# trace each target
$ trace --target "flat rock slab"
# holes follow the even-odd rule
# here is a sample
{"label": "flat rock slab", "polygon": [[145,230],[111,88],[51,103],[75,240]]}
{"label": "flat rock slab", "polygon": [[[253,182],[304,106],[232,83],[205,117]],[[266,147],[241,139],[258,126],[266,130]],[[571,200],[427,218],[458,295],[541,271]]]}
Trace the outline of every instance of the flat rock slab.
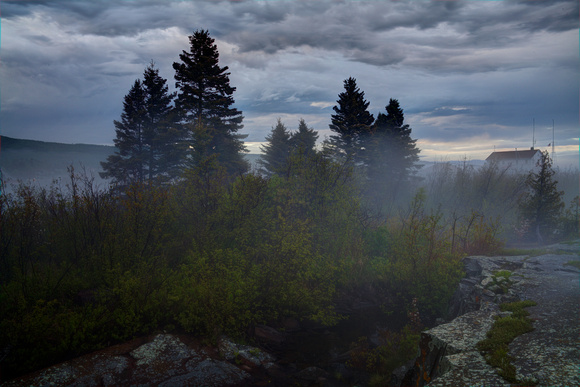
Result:
{"label": "flat rock slab", "polygon": [[496,370],[489,366],[481,354],[477,351],[472,350],[452,355],[446,356],[441,365],[449,370],[442,375],[434,379],[428,386],[433,387],[462,387],[483,386],[492,386],[496,387],[503,386],[510,386],[510,384],[497,374]]}
{"label": "flat rock slab", "polygon": [[[510,257],[469,257],[469,265],[478,266],[480,282],[489,281],[489,276],[500,269],[512,271],[510,294],[521,300],[534,300],[538,305],[527,309],[534,324],[534,331],[519,336],[509,346],[509,354],[513,357],[518,379],[534,382],[539,386],[580,386],[580,270],[566,263],[580,260],[580,246],[565,249],[564,254],[547,254],[535,257],[526,256]],[[494,317],[500,314],[498,305],[493,302],[481,302],[481,309],[467,313],[453,320],[422,333],[420,350],[413,369],[407,373],[402,385],[433,386],[510,386],[508,382],[501,378],[493,368],[488,365],[476,348],[476,343],[483,339],[493,324]],[[503,301],[501,296],[495,298],[499,302]],[[483,289],[485,284],[475,284]]]}
{"label": "flat rock slab", "polygon": [[[537,301],[537,306],[527,308],[531,319],[535,320],[533,331],[518,337],[510,344],[510,355],[514,357],[514,363],[519,378],[535,380],[542,386],[580,386],[580,270],[565,264],[574,259],[579,261],[579,256],[559,255],[545,255],[528,259],[520,272],[525,278],[519,286],[522,298]],[[533,285],[526,284],[527,277],[534,281]]]}
{"label": "flat rock slab", "polygon": [[499,315],[499,306],[490,303],[486,305],[481,309],[477,311],[468,313],[455,319],[452,323],[441,325],[429,330],[432,342],[431,346],[438,345],[435,341],[440,341],[442,345],[446,345],[446,354],[452,354],[461,353],[472,350],[479,341],[485,339],[486,333],[492,326],[494,322],[494,317]]}

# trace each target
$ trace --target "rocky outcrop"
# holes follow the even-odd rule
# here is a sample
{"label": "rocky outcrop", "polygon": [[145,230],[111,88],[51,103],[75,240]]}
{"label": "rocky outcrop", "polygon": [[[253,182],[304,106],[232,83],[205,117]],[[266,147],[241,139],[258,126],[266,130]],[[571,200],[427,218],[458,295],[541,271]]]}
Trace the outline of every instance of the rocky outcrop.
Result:
{"label": "rocky outcrop", "polygon": [[[481,306],[490,302],[498,304],[504,302],[509,302],[516,301],[519,297],[510,286],[522,279],[512,272],[524,266],[521,257],[495,257],[473,256],[468,257],[463,260],[466,275],[460,282],[457,289],[454,294],[449,309],[448,318],[452,319],[473,311],[479,310]],[[509,279],[503,276],[493,275],[502,270],[508,271],[512,274]]]}
{"label": "rocky outcrop", "polygon": [[219,354],[227,360],[242,363],[247,363],[256,366],[262,366],[268,369],[273,365],[274,357],[258,348],[246,345],[237,344],[226,337],[222,337],[218,343]]}
{"label": "rocky outcrop", "polygon": [[[4,386],[46,386],[50,385],[61,386],[117,386],[130,385],[153,386],[231,386],[242,385],[250,379],[251,365],[268,367],[274,359],[258,349],[247,346],[239,346],[223,337],[219,342],[220,353],[210,353],[205,349],[184,343],[178,336],[167,334],[160,334],[144,342],[137,341],[113,347],[66,362],[4,384]],[[238,364],[233,364],[229,360],[235,360]]]}
{"label": "rocky outcrop", "polygon": [[578,258],[577,253],[572,255],[561,255],[549,254],[536,257],[523,256],[513,257],[469,257],[464,260],[467,275],[458,288],[449,312],[460,316],[447,323],[422,333],[418,356],[413,365],[405,374],[400,372],[396,383],[402,386],[509,386],[485,360],[476,348],[476,344],[485,337],[492,325],[495,317],[501,314],[498,304],[503,302],[528,299],[536,301],[538,305],[527,309],[534,321],[534,331],[520,336],[511,343],[509,353],[514,359],[518,379],[531,381],[540,386],[569,385],[580,385],[580,357],[578,316],[580,308],[580,290],[578,286],[579,270],[567,263]]}
{"label": "rocky outcrop", "polygon": [[[486,333],[493,324],[495,316],[499,315],[499,307],[492,303],[487,303],[480,310],[468,313],[455,319],[450,323],[441,325],[423,333],[421,337],[419,357],[415,360],[413,368],[407,373],[401,382],[401,386],[423,386],[450,372],[458,371],[462,374],[461,379],[466,381],[463,385],[472,385],[476,381],[484,385],[500,386],[505,384],[495,371],[485,361],[476,348],[476,343],[484,339]],[[465,363],[469,363],[469,367],[463,367]]]}

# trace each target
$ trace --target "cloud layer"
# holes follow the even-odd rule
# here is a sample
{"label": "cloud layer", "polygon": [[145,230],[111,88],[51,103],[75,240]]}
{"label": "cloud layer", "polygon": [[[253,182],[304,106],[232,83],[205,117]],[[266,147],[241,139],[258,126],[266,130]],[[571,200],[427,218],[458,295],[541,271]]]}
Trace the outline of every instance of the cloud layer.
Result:
{"label": "cloud layer", "polygon": [[244,112],[248,141],[261,142],[279,116],[293,129],[301,116],[325,138],[332,109],[345,79],[353,75],[369,101],[375,117],[392,98],[398,98],[415,135],[431,158],[464,149],[469,158],[485,158],[494,146],[508,148],[532,146],[532,123],[535,118],[537,147],[551,143],[552,119],[556,127],[556,142],[564,150],[578,144],[578,64],[578,2],[574,0],[552,1],[305,1],[235,1],[99,0],[91,1],[58,0],[2,1],[0,61],[2,135],[65,142],[111,143],[115,135],[112,121],[121,114],[122,98],[152,59],[173,86],[172,64],[182,50],[188,50],[187,36],[197,29],[208,29],[218,44],[221,65],[229,65],[237,107]]}

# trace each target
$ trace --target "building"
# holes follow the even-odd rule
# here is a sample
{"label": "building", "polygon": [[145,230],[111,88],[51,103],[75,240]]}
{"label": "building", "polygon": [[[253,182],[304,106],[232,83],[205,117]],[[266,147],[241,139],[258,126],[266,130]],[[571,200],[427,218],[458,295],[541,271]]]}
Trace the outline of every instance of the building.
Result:
{"label": "building", "polygon": [[500,169],[507,169],[512,172],[517,173],[528,173],[536,168],[538,160],[541,158],[541,151],[532,147],[530,150],[522,150],[508,151],[493,152],[487,157],[486,162],[489,163],[496,163]]}

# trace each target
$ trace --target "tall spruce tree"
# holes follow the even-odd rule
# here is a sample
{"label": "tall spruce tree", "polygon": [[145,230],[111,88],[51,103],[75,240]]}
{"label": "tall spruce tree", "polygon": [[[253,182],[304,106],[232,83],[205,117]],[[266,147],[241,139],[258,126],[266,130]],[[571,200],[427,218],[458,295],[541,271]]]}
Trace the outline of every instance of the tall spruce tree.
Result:
{"label": "tall spruce tree", "polygon": [[312,155],[315,151],[316,142],[318,138],[318,134],[313,128],[309,128],[306,123],[304,119],[301,118],[299,121],[298,131],[292,133],[290,139],[292,151],[307,156]]}
{"label": "tall spruce tree", "polygon": [[282,172],[287,166],[291,152],[291,135],[290,133],[282,122],[280,118],[278,118],[276,126],[272,128],[271,133],[266,138],[266,143],[261,146],[262,153],[259,163],[261,167],[261,171],[267,175],[270,175]]}
{"label": "tall spruce tree", "polygon": [[365,144],[367,149],[365,161],[367,165],[367,175],[371,191],[375,192],[389,201],[396,199],[399,190],[404,186],[420,167],[418,163],[420,150],[416,147],[416,140],[411,138],[411,129],[409,125],[404,123],[404,113],[397,99],[391,99],[386,107],[386,114],[379,113],[375,122],[372,132]]}
{"label": "tall spruce tree", "polygon": [[[247,151],[242,140],[245,136],[236,133],[242,128],[243,115],[240,111],[233,107],[234,101],[233,95],[235,87],[230,86],[228,67],[219,67],[219,54],[216,46],[208,31],[202,30],[197,30],[189,37],[190,51],[183,51],[179,56],[181,62],[172,63],[175,73],[176,86],[179,90],[178,96],[176,100],[176,108],[180,113],[183,124],[188,129],[192,152],[205,153],[216,158],[219,163],[227,168],[230,173],[237,173],[247,170],[248,165],[242,154]],[[203,137],[204,141],[198,141],[199,136]],[[197,158],[191,157],[192,161]]]}
{"label": "tall spruce tree", "polygon": [[141,183],[144,182],[146,171],[146,164],[148,159],[147,152],[146,133],[146,93],[141,81],[138,78],[134,83],[129,92],[124,98],[123,106],[123,110],[120,121],[115,120],[114,125],[116,129],[116,137],[114,141],[117,151],[108,157],[106,162],[101,162],[104,172],[99,174],[104,178],[112,178],[114,184],[125,186],[135,182]]}
{"label": "tall spruce tree", "polygon": [[544,243],[544,236],[549,232],[554,230],[564,205],[562,198],[565,192],[558,191],[557,182],[553,177],[555,172],[552,168],[552,161],[547,151],[543,151],[537,163],[537,171],[532,171],[528,176],[526,181],[529,191],[520,204],[520,208],[524,216],[531,221],[531,226],[535,230],[536,238],[538,243]]}
{"label": "tall spruce tree", "polygon": [[368,112],[369,103],[364,98],[364,92],[360,91],[356,83],[356,79],[351,77],[344,81],[344,87],[345,91],[339,94],[338,105],[333,107],[334,113],[331,117],[331,123],[328,127],[337,134],[330,136],[330,145],[334,147],[335,151],[338,156],[345,156],[351,160],[356,164],[360,164],[364,159],[364,152],[365,148],[364,139],[371,132],[374,119],[373,115]]}
{"label": "tall spruce tree", "polygon": [[176,94],[168,92],[167,80],[161,77],[158,70],[152,61],[144,72],[143,86],[146,92],[146,140],[150,148],[148,163],[149,180],[156,178],[166,181],[176,178],[179,174],[185,151],[181,141],[183,136],[176,121],[176,115],[172,104]]}
{"label": "tall spruce tree", "polygon": [[105,178],[112,178],[113,182],[121,187],[133,183],[151,182],[160,177],[165,181],[176,176],[181,153],[178,145],[180,134],[172,120],[173,114],[171,105],[174,95],[168,93],[165,79],[160,76],[152,62],[144,71],[144,80],[136,80],[129,92],[125,97],[120,121],[113,121],[117,132],[114,142],[118,150],[101,164],[104,171],[101,176]]}

